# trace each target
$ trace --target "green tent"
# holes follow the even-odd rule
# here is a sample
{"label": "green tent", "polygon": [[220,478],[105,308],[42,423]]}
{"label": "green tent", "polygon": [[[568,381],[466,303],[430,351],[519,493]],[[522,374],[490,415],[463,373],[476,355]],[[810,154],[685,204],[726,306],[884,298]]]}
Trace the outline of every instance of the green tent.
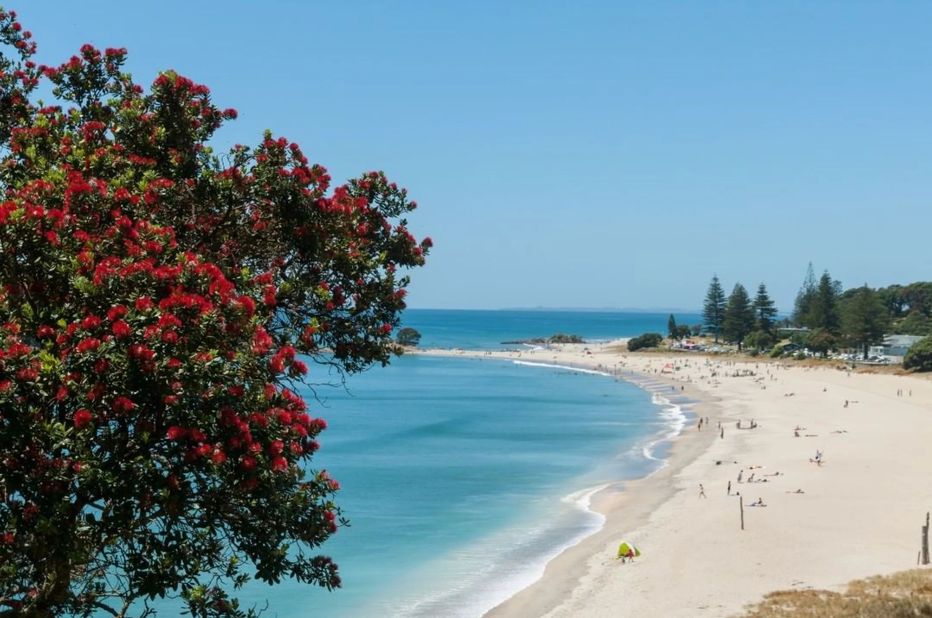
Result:
{"label": "green tent", "polygon": [[617,556],[617,558],[634,557],[640,556],[641,554],[640,550],[635,546],[627,542],[622,542],[619,546]]}

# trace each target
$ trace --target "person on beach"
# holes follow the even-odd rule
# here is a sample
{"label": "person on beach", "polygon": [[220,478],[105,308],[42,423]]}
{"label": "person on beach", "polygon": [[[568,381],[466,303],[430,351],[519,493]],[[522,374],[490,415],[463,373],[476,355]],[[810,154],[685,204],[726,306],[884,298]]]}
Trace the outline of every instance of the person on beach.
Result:
{"label": "person on beach", "polygon": [[751,504],[750,506],[760,507],[764,507],[767,505],[763,502],[762,498],[759,497],[757,501]]}
{"label": "person on beach", "polygon": [[742,483],[743,469],[741,471],[740,469],[737,478],[737,483]]}
{"label": "person on beach", "polygon": [[704,488],[702,484],[699,484],[699,497],[702,498],[706,498],[707,496],[705,495]]}
{"label": "person on beach", "polygon": [[727,495],[731,496],[731,481],[729,480],[727,484]]}

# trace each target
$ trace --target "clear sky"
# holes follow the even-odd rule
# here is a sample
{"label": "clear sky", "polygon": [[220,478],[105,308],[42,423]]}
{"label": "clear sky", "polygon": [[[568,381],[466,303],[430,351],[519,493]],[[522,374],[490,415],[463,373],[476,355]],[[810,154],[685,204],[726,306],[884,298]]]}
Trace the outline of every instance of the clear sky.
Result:
{"label": "clear sky", "polygon": [[849,286],[932,279],[932,2],[650,2],[352,1],[83,1],[24,0],[6,3],[36,35],[40,63],[64,62],[84,42],[130,49],[129,70],[147,85],[160,69],[172,68],[211,87],[218,106],[238,108],[241,118],[223,129],[221,142],[257,143],[265,127],[298,142],[339,181],[370,169],[383,169],[422,204],[409,220],[416,235],[432,235],[436,245],[427,267],[414,273],[409,306],[445,308],[558,307],[699,307],[710,277],[716,271],[728,291],[737,280],[751,289],[764,280],[782,309],[789,309],[810,260]]}

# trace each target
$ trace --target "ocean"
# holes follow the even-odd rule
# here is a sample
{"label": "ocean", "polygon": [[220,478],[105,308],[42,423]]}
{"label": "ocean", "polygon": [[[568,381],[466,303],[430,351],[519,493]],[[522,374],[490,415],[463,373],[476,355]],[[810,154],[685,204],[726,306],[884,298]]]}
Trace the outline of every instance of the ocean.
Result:
{"label": "ocean", "polygon": [[[343,388],[336,376],[311,375],[318,385],[303,392],[313,412],[329,421],[312,467],[326,470],[342,484],[336,500],[351,523],[318,549],[339,563],[344,587],[332,592],[287,581],[273,587],[252,583],[237,594],[246,606],[268,607],[263,617],[296,618],[312,615],[331,617],[476,617],[540,577],[548,560],[602,526],[602,516],[588,509],[590,495],[612,481],[643,477],[664,464],[665,440],[686,423],[684,403],[604,374],[565,367],[494,360],[405,355],[386,366],[349,377]],[[422,332],[421,347],[501,348],[503,341],[548,336],[558,332],[581,335],[589,341],[665,331],[668,314],[592,312],[408,310],[403,323]],[[699,315],[676,317],[684,324],[699,322]]]}

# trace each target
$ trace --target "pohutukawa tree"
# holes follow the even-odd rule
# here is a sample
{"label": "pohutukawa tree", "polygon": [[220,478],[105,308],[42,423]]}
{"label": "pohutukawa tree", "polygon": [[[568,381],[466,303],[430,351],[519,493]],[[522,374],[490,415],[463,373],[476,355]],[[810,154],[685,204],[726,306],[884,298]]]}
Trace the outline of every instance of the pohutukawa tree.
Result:
{"label": "pohutukawa tree", "polygon": [[[126,50],[85,47],[63,65],[47,68],[32,61],[37,48],[11,12],[1,12],[0,27],[0,271],[0,613],[34,616],[147,613],[146,600],[165,594],[182,596],[195,616],[245,615],[228,591],[254,577],[272,584],[286,577],[332,589],[340,584],[335,564],[315,551],[344,521],[333,501],[338,482],[309,466],[324,424],[294,391],[308,369],[302,357],[350,372],[389,360],[408,281],[400,270],[422,265],[431,241],[416,242],[401,217],[416,207],[405,192],[376,171],[332,189],[325,168],[309,162],[298,145],[269,134],[255,147],[238,146],[220,157],[209,146],[212,135],[237,112],[215,106],[207,88],[173,72],[161,73],[147,91],[122,72]],[[52,102],[39,102],[37,92],[52,92]]]}

